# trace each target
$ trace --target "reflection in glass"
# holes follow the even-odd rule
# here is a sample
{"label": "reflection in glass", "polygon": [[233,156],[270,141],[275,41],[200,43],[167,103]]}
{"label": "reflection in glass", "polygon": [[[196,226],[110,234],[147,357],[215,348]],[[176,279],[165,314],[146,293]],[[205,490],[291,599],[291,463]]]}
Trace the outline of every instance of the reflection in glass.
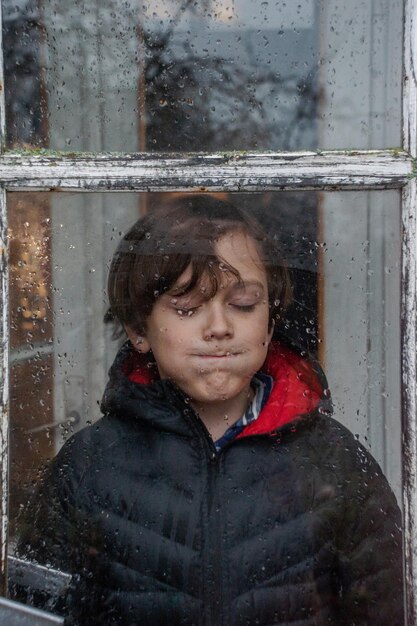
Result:
{"label": "reflection in glass", "polygon": [[17,514],[20,505],[25,501],[32,484],[38,479],[37,472],[44,460],[54,454],[55,448],[53,436],[45,429],[37,430],[39,426],[54,421],[53,390],[53,356],[54,350],[51,257],[51,232],[49,199],[46,194],[26,194],[9,196],[10,278],[12,288],[10,292],[10,337],[12,354],[11,385],[11,401],[13,426],[10,439],[13,474],[14,495],[10,501],[12,519]]}
{"label": "reflection in glass", "polygon": [[[9,195],[11,255],[12,409],[12,512],[14,516],[31,491],[38,472],[48,458],[52,457],[73,431],[100,417],[99,404],[118,343],[111,340],[111,328],[103,322],[107,304],[105,286],[109,262],[122,233],[134,222],[138,214],[138,195],[91,194],[84,196],[63,194],[33,194],[14,193]],[[232,200],[257,215],[276,237],[290,269],[294,290],[294,301],[277,331],[320,358],[328,377],[336,409],[336,417],[361,439],[381,464],[397,494],[400,490],[399,307],[399,245],[398,195],[394,192],[348,193],[298,193],[230,194]],[[146,202],[147,211],[157,211],[170,201],[170,194],[147,194]]]}
{"label": "reflection in glass", "polygon": [[[240,229],[218,235],[226,209],[237,220],[235,210],[204,194],[193,199],[218,215],[202,223],[201,213],[190,220],[187,194],[116,195],[10,194],[11,275],[13,342],[12,460],[12,536],[21,535],[16,554],[73,574],[73,591],[55,612],[82,612],[86,625],[97,606],[97,623],[106,623],[109,608],[130,623],[133,612],[159,623],[197,623],[200,605],[216,611],[220,586],[237,616],[252,622],[258,606],[252,602],[240,605],[240,596],[269,588],[259,622],[268,625],[277,613],[276,591],[295,587],[294,602],[279,604],[283,624],[287,616],[335,614],[341,602],[350,616],[379,610],[380,603],[367,598],[383,597],[390,618],[384,624],[401,623],[401,547],[398,510],[380,472],[355,439],[360,439],[381,464],[395,492],[400,494],[399,361],[399,193],[329,193],[220,194],[259,219],[269,238],[252,223],[248,238]],[[243,386],[246,410],[260,399],[257,391],[248,405],[252,367],[260,368],[266,356],[274,380],[263,373],[257,384],[263,396],[267,384],[272,385],[267,407],[281,400],[266,421],[290,414],[290,422],[273,422],[273,429],[257,433],[262,417],[243,424],[239,443],[228,439],[239,420],[225,426],[229,419],[222,396],[215,407],[216,430],[211,430],[204,411],[214,406],[199,386],[204,373],[234,371],[221,389],[231,390],[237,377]],[[106,417],[101,421],[99,405],[107,377],[106,370],[121,342],[104,322],[107,305],[105,285],[110,259],[121,236],[137,220],[139,209],[157,218],[124,244],[109,287],[112,312],[128,325],[130,341],[120,351],[105,394]],[[223,586],[224,564],[208,588],[199,582],[200,563],[211,544],[210,559],[226,554],[243,566]],[[201,263],[203,280],[189,295],[180,290],[160,293],[187,274],[178,268],[184,249]],[[64,447],[32,509],[34,517],[24,523],[24,514],[43,467],[73,432],[92,422]],[[353,436],[329,418],[329,388],[306,357],[318,358],[328,372],[336,419],[347,425]],[[280,257],[286,262],[294,289],[293,304],[270,327],[269,315],[289,298],[288,276]],[[166,380],[143,385],[156,375],[154,356],[159,368],[177,364]],[[178,593],[185,578],[184,602],[164,604],[169,588]],[[179,201],[185,224],[163,211]],[[210,266],[220,288],[208,296]],[[203,345],[210,353],[194,354],[196,336]],[[235,353],[217,354],[223,346],[237,345]],[[276,342],[269,350],[265,338],[272,329]],[[240,270],[243,282],[239,282],[227,263]],[[313,591],[305,596],[299,576]],[[10,579],[19,598],[23,586]],[[39,600],[30,582],[30,602]],[[152,601],[142,593],[145,581]],[[298,565],[288,569],[288,556]],[[217,358],[226,359],[217,371]],[[136,316],[141,310],[146,326]]]}
{"label": "reflection in glass", "polygon": [[282,150],[345,147],[379,148],[400,145],[400,128],[402,1],[346,2],[336,8],[316,0],[301,0],[295,3],[207,0],[198,3],[150,0],[144,3],[116,0],[65,3],[61,0],[42,2],[2,0],[5,44],[6,91],[9,146],[48,147],[60,150],[178,151],[223,150]]}

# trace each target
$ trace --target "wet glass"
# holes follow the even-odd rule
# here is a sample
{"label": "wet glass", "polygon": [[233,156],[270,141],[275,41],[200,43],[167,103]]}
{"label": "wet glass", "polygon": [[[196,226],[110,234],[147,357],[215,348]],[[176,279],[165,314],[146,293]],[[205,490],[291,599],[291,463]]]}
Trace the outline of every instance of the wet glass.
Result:
{"label": "wet glass", "polygon": [[[144,210],[159,211],[170,201],[170,194],[90,194],[86,195],[9,193],[8,198],[10,213],[11,331],[12,517],[26,501],[40,468],[48,458],[52,457],[71,433],[100,417],[99,405],[109,369],[120,341],[112,339],[112,328],[103,321],[107,309],[106,282],[110,259],[121,236]],[[400,248],[399,193],[383,192],[229,194],[231,199],[254,213],[279,240],[283,256],[290,268],[294,290],[293,304],[276,330],[317,357],[327,373],[338,419],[361,439],[381,464],[396,492],[400,494],[399,304]]]}
{"label": "wet glass", "polygon": [[[99,420],[101,399],[107,379],[107,372],[124,337],[114,337],[112,325],[105,321],[107,308],[106,281],[110,261],[121,236],[146,212],[163,212],[178,194],[129,194],[9,193],[7,197],[10,215],[11,427],[10,553],[12,553],[28,501],[32,498],[45,467],[74,432]],[[255,215],[278,244],[294,285],[292,303],[274,329],[274,339],[287,341],[320,362],[328,377],[328,384],[334,403],[334,414],[376,458],[401,504],[400,337],[399,333],[401,229],[400,224],[400,194],[396,191],[374,192],[286,192],[242,194],[216,194]],[[11,589],[16,583],[14,564],[10,571]],[[39,572],[31,573],[42,587]],[[52,600],[49,608],[60,613]],[[69,583],[58,573],[61,585]]]}
{"label": "wet glass", "polygon": [[401,102],[402,0],[347,1],[334,5],[314,0],[292,2],[233,0],[172,1],[94,0],[67,3],[62,0],[2,0],[7,114],[7,143],[9,148],[45,148],[68,151],[150,151],[279,150],[398,147],[401,143]]}

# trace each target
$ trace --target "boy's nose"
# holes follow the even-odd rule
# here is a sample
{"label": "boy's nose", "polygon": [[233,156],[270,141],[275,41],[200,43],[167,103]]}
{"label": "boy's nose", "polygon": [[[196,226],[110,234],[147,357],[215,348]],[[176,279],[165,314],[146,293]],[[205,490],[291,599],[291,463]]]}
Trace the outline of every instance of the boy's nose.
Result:
{"label": "boy's nose", "polygon": [[233,328],[231,322],[223,305],[216,305],[212,303],[212,306],[208,307],[206,322],[204,330],[204,340],[209,341],[212,339],[218,339],[230,337],[233,335]]}

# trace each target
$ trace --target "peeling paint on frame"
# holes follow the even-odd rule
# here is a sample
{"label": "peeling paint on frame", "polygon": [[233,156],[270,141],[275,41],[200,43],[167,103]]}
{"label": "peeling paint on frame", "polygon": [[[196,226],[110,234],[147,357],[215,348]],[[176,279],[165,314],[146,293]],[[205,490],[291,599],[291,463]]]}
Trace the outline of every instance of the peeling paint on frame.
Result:
{"label": "peeling paint on frame", "polygon": [[300,189],[379,189],[398,188],[404,185],[413,173],[413,162],[407,153],[398,150],[376,151],[343,151],[251,154],[243,153],[199,154],[186,155],[140,154],[120,155],[108,154],[85,156],[38,154],[26,153],[6,154],[0,157],[0,179],[7,190],[16,191],[34,190],[65,191],[200,191],[264,191]]}
{"label": "peeling paint on frame", "polygon": [[0,461],[1,475],[0,498],[1,513],[0,522],[1,557],[0,580],[0,591],[3,595],[7,595],[7,539],[8,517],[8,492],[9,458],[9,367],[8,361],[9,357],[8,296],[8,259],[7,234],[6,191],[1,187],[0,192],[0,301],[1,310],[0,353],[1,380],[0,385],[1,404],[0,427]]}
{"label": "peeling paint on frame", "polygon": [[[1,474],[0,495],[0,544],[1,548],[0,559],[0,591],[1,595],[7,595],[7,550],[8,528],[8,496],[9,474],[9,356],[8,271],[7,215],[6,202],[6,193],[4,187],[0,185],[0,308],[1,312],[0,325],[0,392],[1,404],[0,427],[0,470]],[[3,59],[2,29],[0,27],[0,83],[1,87],[0,94],[0,155],[5,151],[5,105]],[[2,24],[2,5],[0,1],[0,24]]]}
{"label": "peeling paint on frame", "polygon": [[402,340],[402,384],[403,446],[403,489],[404,511],[404,537],[407,625],[411,626],[417,623],[417,357],[416,353],[417,333],[417,219],[416,211],[417,199],[416,159],[417,155],[417,79],[415,71],[417,64],[417,0],[406,0],[405,9],[404,48],[403,138],[404,148],[413,160],[413,168],[410,180],[403,193],[402,215],[403,233],[402,274],[402,309],[401,318]]}

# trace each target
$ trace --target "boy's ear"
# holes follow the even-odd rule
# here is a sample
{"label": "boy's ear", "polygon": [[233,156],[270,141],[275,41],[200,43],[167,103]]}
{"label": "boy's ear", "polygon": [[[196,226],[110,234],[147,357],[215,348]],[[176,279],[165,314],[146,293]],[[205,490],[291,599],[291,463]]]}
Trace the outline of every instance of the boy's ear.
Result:
{"label": "boy's ear", "polygon": [[127,326],[126,325],[125,329],[128,336],[135,350],[141,353],[147,353],[151,348],[150,344],[145,335]]}

